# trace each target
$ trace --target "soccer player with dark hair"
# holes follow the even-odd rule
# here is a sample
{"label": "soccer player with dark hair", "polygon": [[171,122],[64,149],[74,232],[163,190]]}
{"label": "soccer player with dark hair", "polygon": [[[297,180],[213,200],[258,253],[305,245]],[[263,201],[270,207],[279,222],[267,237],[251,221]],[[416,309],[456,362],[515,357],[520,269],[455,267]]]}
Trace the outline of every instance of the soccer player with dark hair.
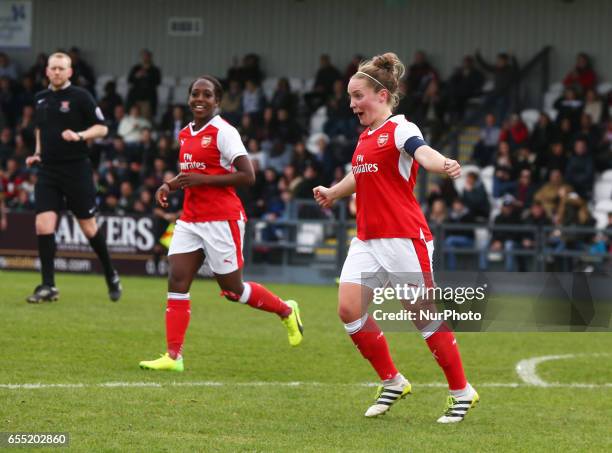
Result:
{"label": "soccer player with dark hair", "polygon": [[235,187],[252,185],[255,181],[254,170],[237,130],[217,114],[222,94],[222,86],[216,78],[206,75],[198,78],[190,85],[188,101],[194,120],[179,132],[180,151],[179,158],[180,173],[158,189],[155,198],[160,206],[167,208],[169,192],[184,189],[183,213],[176,224],[168,253],[169,269],[166,318],[167,352],[158,359],[140,362],[140,368],[154,370],[184,371],[182,348],[191,313],[189,293],[192,281],[205,259],[222,291],[221,295],[231,301],[276,314],[282,321],[287,330],[290,346],[297,346],[301,343],[303,330],[297,302],[290,300],[284,301],[259,283],[242,281],[243,258],[242,248],[246,216],[241,202],[236,194]]}
{"label": "soccer player with dark hair", "polygon": [[103,115],[90,93],[83,89],[72,85],[69,80],[72,75],[71,60],[66,53],[56,52],[49,57],[46,72],[50,82],[49,88],[35,95],[36,111],[35,126],[36,146],[35,153],[26,159],[27,166],[40,165],[39,177],[35,187],[36,230],[42,278],[42,282],[26,300],[31,303],[51,302],[59,299],[59,292],[55,285],[54,262],[56,247],[54,234],[58,219],[58,213],[66,207],[75,215],[82,230],[103,266],[110,299],[115,302],[121,297],[122,289],[118,274],[112,265],[103,233],[98,227],[95,219],[96,207],[93,173],[85,141],[106,136],[107,132]]}

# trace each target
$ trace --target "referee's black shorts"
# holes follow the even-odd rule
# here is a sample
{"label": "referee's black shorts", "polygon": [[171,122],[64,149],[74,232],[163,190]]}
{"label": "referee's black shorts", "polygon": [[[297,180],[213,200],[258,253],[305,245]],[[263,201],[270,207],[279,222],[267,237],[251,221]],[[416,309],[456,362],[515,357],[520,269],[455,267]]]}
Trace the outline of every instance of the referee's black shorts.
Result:
{"label": "referee's black shorts", "polygon": [[93,172],[89,160],[76,161],[41,164],[35,189],[35,207],[36,213],[51,211],[57,212],[68,209],[79,219],[86,219],[91,218],[95,215],[97,208],[95,198],[95,188],[93,182]]}

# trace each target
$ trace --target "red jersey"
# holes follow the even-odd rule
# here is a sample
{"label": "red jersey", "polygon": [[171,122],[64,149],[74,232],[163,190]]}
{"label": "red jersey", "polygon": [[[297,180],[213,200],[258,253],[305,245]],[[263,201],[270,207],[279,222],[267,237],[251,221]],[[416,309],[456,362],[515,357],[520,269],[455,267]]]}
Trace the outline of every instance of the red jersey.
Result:
{"label": "red jersey", "polygon": [[360,136],[352,160],[352,169],[356,182],[357,232],[358,239],[365,240],[383,238],[413,238],[431,240],[432,236],[420,207],[413,193],[419,165],[413,157],[415,149],[405,150],[406,145],[412,143],[423,144],[421,132],[416,125],[407,121],[403,115],[397,115],[390,118],[375,130],[366,129]]}
{"label": "red jersey", "polygon": [[[178,137],[180,145],[179,164],[181,172],[186,173],[193,172],[209,175],[222,175],[234,172],[233,161],[240,156],[246,156],[247,152],[236,129],[216,114],[207,124],[197,131],[193,129],[193,122],[181,130]],[[230,186],[222,187],[206,185],[199,185],[184,189],[184,195],[183,213],[179,219],[188,222],[198,222],[236,220],[246,220],[246,216],[241,202],[235,192],[235,188]]]}

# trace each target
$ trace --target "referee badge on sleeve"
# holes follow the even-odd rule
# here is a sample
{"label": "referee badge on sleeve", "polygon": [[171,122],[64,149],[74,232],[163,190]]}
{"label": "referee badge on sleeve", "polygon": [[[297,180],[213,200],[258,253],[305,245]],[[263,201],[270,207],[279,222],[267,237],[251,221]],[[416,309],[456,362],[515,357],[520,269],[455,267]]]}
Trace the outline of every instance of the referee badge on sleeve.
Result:
{"label": "referee badge on sleeve", "polygon": [[61,101],[61,104],[59,110],[64,113],[66,113],[70,111],[70,101]]}

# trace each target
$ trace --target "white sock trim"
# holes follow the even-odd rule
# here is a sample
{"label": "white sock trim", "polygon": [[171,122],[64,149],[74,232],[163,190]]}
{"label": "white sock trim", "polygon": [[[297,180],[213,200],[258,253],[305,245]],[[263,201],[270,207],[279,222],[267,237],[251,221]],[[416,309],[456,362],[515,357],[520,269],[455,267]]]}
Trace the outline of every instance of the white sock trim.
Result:
{"label": "white sock trim", "polygon": [[422,335],[425,340],[427,339],[437,331],[440,327],[442,323],[442,321],[438,320],[432,322],[425,327],[421,332]]}
{"label": "white sock trim", "polygon": [[238,301],[241,303],[246,304],[248,301],[250,297],[252,290],[252,289],[249,283],[245,282],[243,283],[244,289],[244,290]]}
{"label": "white sock trim", "polygon": [[466,386],[464,389],[458,390],[449,390],[451,395],[455,397],[455,398],[459,398],[472,395],[474,391],[472,387],[468,382]]}
{"label": "white sock trim", "polygon": [[167,298],[169,299],[176,300],[190,300],[190,293],[182,293],[168,292],[167,294]]}
{"label": "white sock trim", "polygon": [[352,322],[345,324],[344,325],[345,331],[346,329],[347,334],[352,335],[356,333],[362,329],[366,322],[369,315],[367,312],[365,315],[364,315],[360,318]]}

